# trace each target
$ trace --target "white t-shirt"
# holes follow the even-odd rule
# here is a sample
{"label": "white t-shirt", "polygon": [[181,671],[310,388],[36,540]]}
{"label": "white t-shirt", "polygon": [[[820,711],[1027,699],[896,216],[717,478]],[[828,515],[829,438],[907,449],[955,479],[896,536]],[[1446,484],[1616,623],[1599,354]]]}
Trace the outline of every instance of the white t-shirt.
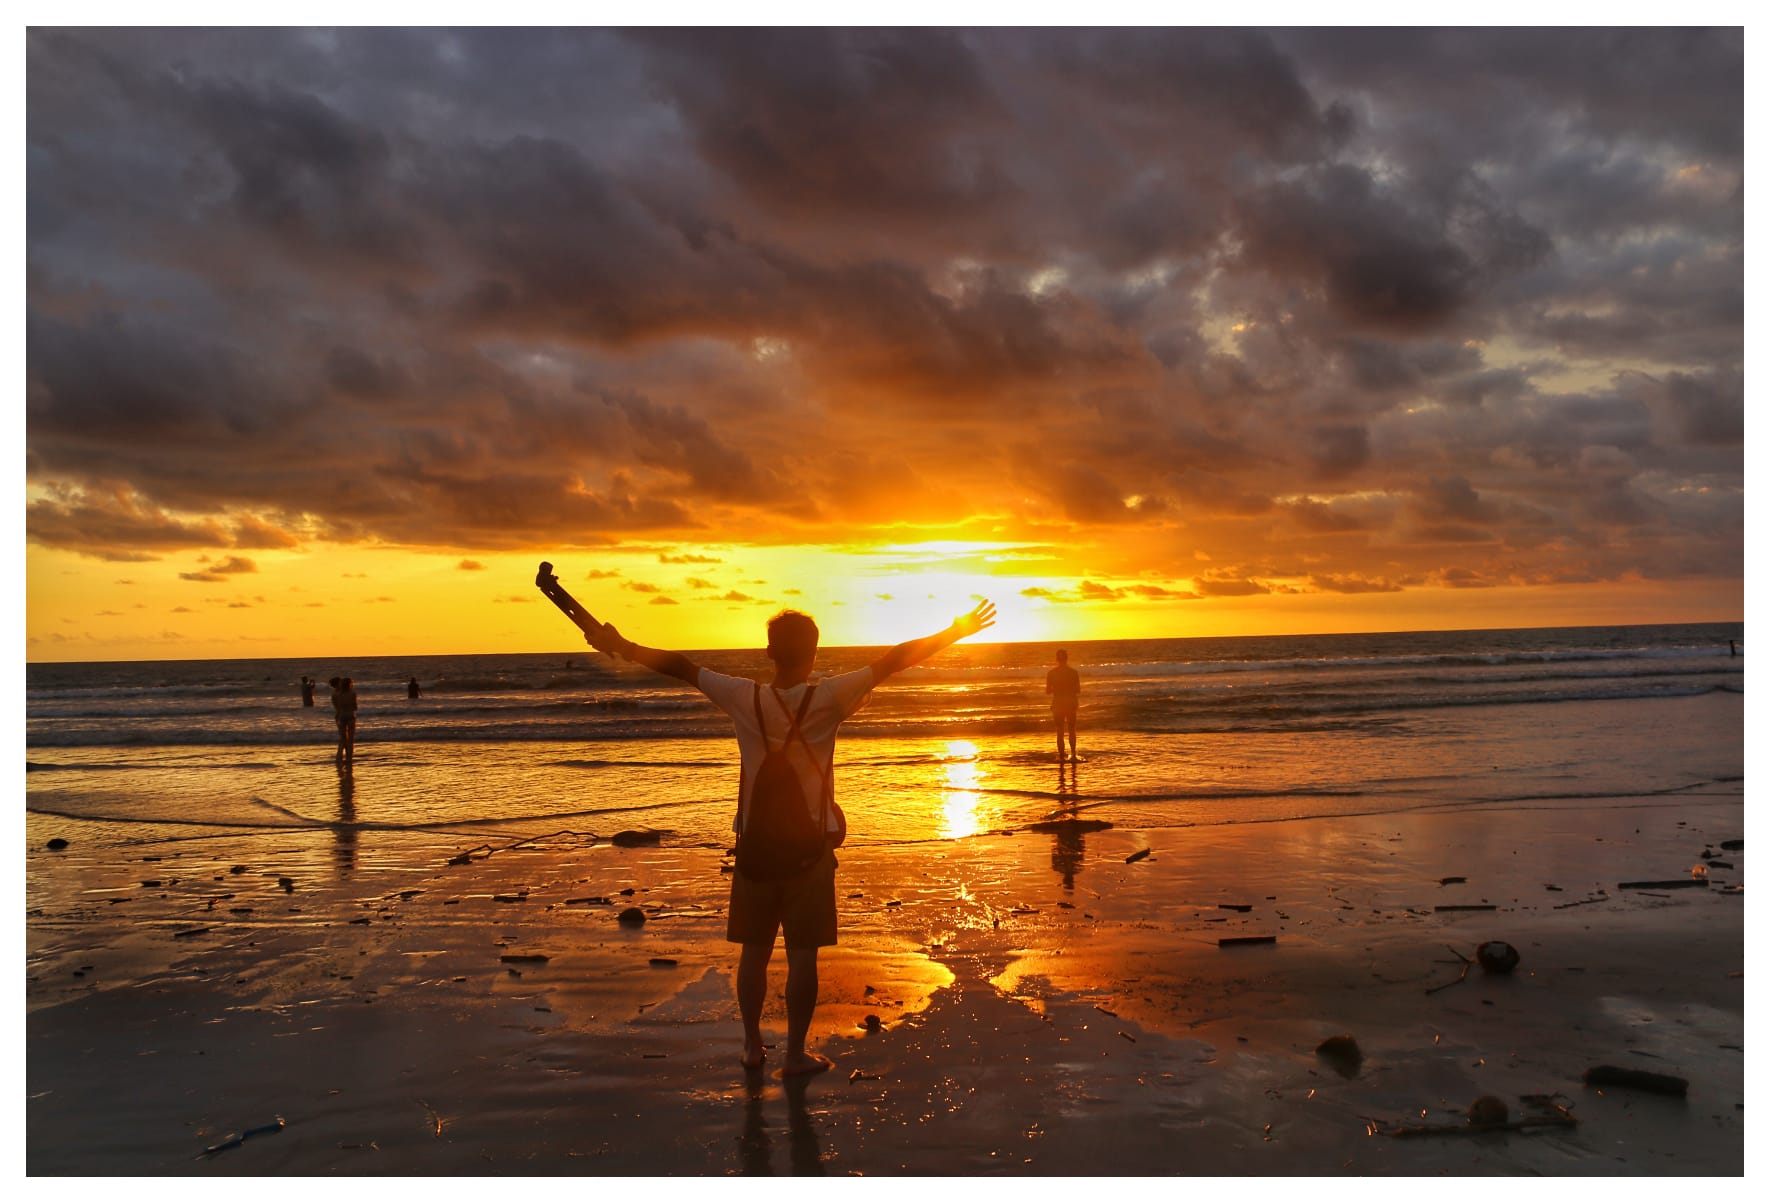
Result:
{"label": "white t-shirt", "polygon": [[[747,817],[752,785],[769,747],[780,748],[807,688],[817,688],[799,726],[805,740],[793,739],[786,753],[798,776],[808,805],[814,816],[822,809],[826,779],[831,779],[830,798],[833,804],[832,762],[836,732],[840,723],[861,707],[874,685],[871,666],[844,674],[804,683],[778,691],[765,684],[761,686],[761,704],[769,741],[757,726],[755,702],[757,684],[749,679],[729,676],[701,667],[696,687],[733,720],[742,765],[739,813],[733,828],[740,833]],[[838,828],[833,806],[826,821],[826,829],[834,833]]]}

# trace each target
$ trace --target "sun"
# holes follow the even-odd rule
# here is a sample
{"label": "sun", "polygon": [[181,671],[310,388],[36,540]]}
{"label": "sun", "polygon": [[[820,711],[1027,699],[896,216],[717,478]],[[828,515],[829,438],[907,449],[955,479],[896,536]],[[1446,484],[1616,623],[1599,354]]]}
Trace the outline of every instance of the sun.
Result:
{"label": "sun", "polygon": [[858,596],[853,599],[869,643],[892,644],[939,631],[986,599],[996,604],[996,624],[974,638],[974,642],[1016,642],[1049,638],[1044,615],[1020,592],[1024,579],[997,571],[1001,553],[1015,545],[939,540],[908,544],[896,544],[857,550],[863,565],[856,578]]}

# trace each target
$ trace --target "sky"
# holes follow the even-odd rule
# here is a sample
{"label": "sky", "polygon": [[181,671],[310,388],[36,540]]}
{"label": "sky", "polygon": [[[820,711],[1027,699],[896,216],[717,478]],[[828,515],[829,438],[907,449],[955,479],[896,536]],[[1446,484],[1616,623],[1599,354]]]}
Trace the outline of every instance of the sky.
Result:
{"label": "sky", "polygon": [[27,661],[547,651],[579,638],[532,585],[540,559],[593,611],[642,643],[689,649],[758,646],[766,618],[785,606],[812,612],[830,644],[882,644],[926,633],[990,596],[1002,639],[1063,639],[1735,620],[1744,616],[1744,53],[1740,28],[119,29],[34,27],[25,33],[25,636]]}

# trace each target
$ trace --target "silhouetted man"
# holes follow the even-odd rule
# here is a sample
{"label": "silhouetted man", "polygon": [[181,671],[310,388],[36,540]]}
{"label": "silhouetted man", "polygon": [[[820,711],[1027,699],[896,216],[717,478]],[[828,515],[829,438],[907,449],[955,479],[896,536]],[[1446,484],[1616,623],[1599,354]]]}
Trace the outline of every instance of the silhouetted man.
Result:
{"label": "silhouetted man", "polygon": [[[769,687],[702,668],[678,653],[636,645],[607,623],[585,637],[590,644],[696,687],[733,720],[742,766],[739,806],[735,825],[741,848],[757,773],[773,747],[787,758],[801,786],[804,801],[824,830],[828,847],[810,868],[781,881],[752,880],[739,866],[732,874],[726,940],[742,945],[736,985],[744,1032],[743,1065],[759,1069],[766,1055],[759,1024],[767,990],[767,971],[778,931],[784,938],[788,964],[786,991],[788,1030],[783,1076],[819,1073],[832,1067],[829,1059],[806,1051],[805,1043],[818,996],[817,961],[819,948],[837,943],[833,850],[842,840],[846,825],[834,803],[832,765],[837,726],[862,705],[871,689],[896,673],[993,624],[994,606],[986,600],[943,631],[895,646],[865,668],[813,682],[810,678],[818,647],[819,629],[808,615],[787,609],[769,620],[767,654],[775,669]],[[772,744],[796,727],[798,739]]]}
{"label": "silhouetted man", "polygon": [[1058,762],[1064,762],[1064,740],[1066,731],[1069,743],[1069,761],[1076,762],[1077,717],[1079,706],[1080,681],[1078,672],[1068,665],[1068,652],[1060,648],[1055,654],[1057,663],[1047,674],[1045,690],[1051,697],[1051,709],[1056,728]]}

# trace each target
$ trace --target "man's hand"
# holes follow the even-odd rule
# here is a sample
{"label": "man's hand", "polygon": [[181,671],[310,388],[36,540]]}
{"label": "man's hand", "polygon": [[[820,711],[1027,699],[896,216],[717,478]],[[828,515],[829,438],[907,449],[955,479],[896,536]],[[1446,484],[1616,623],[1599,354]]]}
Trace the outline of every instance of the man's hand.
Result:
{"label": "man's hand", "polygon": [[585,632],[586,642],[597,650],[605,652],[613,656],[626,654],[626,649],[631,645],[612,624],[604,623],[597,627],[594,634]]}
{"label": "man's hand", "polygon": [[993,625],[995,616],[995,608],[992,601],[984,600],[972,611],[962,616],[954,621],[953,628],[957,633],[957,638],[965,638]]}

